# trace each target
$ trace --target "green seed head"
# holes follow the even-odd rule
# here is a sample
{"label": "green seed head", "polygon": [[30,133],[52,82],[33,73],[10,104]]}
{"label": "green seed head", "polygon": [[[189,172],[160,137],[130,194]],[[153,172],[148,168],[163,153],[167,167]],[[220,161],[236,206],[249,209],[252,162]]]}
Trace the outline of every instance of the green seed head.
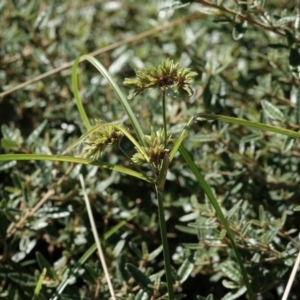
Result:
{"label": "green seed head", "polygon": [[99,129],[98,129],[89,136],[85,141],[84,156],[93,160],[97,160],[102,154],[104,150],[107,145],[117,145],[124,134],[112,125],[103,125],[103,122],[99,121],[98,120]]}
{"label": "green seed head", "polygon": [[133,98],[142,92],[146,89],[159,88],[164,91],[172,87],[174,90],[182,95],[186,95],[191,96],[193,92],[190,86],[193,79],[197,74],[196,72],[192,72],[189,68],[179,68],[178,65],[173,63],[173,60],[168,59],[157,67],[149,66],[142,70],[136,70],[136,78],[133,79],[129,78],[125,78],[124,85],[129,86],[135,90],[129,95],[129,98]]}

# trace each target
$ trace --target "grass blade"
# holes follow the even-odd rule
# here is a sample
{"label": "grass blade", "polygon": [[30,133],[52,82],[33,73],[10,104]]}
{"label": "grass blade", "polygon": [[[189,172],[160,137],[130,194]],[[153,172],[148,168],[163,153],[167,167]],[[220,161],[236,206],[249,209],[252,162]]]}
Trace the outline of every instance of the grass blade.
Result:
{"label": "grass blade", "polygon": [[42,155],[34,154],[4,154],[0,156],[0,161],[27,161],[34,160],[39,161],[43,160],[48,161],[58,161],[74,163],[78,164],[93,165],[104,168],[116,171],[121,173],[127,175],[152,183],[151,179],[143,174],[125,167],[120,166],[99,161],[95,161],[87,159],[70,156],[56,155],[50,155],[40,154]]}
{"label": "grass blade", "polygon": [[42,272],[39,277],[37,284],[34,291],[34,296],[33,294],[32,300],[36,300],[39,299],[39,294],[42,287],[43,282],[46,275],[46,269],[45,267],[42,271]]}
{"label": "grass blade", "polygon": [[[144,134],[141,127],[126,98],[118,86],[104,67],[97,59],[89,55],[83,55],[75,61],[73,68],[74,75],[72,71],[72,83],[74,79],[74,87],[73,85],[74,94],[76,90],[76,95],[75,97],[79,99],[77,78],[76,74],[78,63],[84,59],[88,61],[106,78],[113,89],[117,95],[125,111],[128,116],[133,127],[138,137],[138,139],[141,145],[144,145]],[[83,118],[85,125],[89,130],[88,123],[90,123],[86,119],[86,114],[81,111],[81,106],[79,105],[78,109],[80,109],[80,113]]]}
{"label": "grass blade", "polygon": [[227,122],[233,124],[243,125],[244,126],[262,130],[281,134],[295,138],[300,138],[300,133],[287,129],[275,126],[263,124],[264,123],[255,122],[238,118],[221,115],[217,115],[211,114],[202,113],[197,115],[196,120],[197,118],[201,119],[201,118],[213,120],[217,120]]}
{"label": "grass blade", "polygon": [[72,69],[72,87],[76,103],[80,116],[83,121],[86,128],[86,129],[90,129],[91,127],[91,125],[88,118],[84,108],[79,94],[79,90],[77,74],[78,65],[81,60],[81,58],[77,58],[74,62]]}
{"label": "grass blade", "polygon": [[186,137],[190,128],[190,127],[195,119],[195,117],[192,117],[187,124],[184,129],[181,133],[180,135],[175,142],[170,152],[169,158],[170,156],[170,162],[171,162],[177,152],[183,141]]}
{"label": "grass blade", "polygon": [[232,247],[235,253],[237,261],[240,267],[244,282],[247,288],[249,299],[254,300],[253,292],[251,286],[249,282],[248,276],[246,271],[241,257],[236,246],[233,235],[229,226],[229,224],[222,211],[222,210],[217,201],[209,186],[187,151],[183,146],[180,146],[179,150],[181,154],[185,160],[196,177],[199,183],[204,191],[208,197],[216,212],[218,216],[225,228],[232,245]]}

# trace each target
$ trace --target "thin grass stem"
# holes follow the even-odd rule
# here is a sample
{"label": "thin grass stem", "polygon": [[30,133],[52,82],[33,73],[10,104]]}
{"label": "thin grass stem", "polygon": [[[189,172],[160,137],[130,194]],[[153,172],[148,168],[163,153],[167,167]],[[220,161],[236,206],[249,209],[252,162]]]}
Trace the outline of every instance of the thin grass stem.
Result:
{"label": "thin grass stem", "polygon": [[166,112],[166,99],[165,90],[163,90],[162,97],[162,102],[163,116],[164,132],[164,137],[165,135],[164,142],[164,146],[166,149],[167,141],[167,129]]}
{"label": "thin grass stem", "polygon": [[83,192],[85,202],[92,230],[100,259],[101,263],[106,279],[111,296],[112,300],[116,300],[115,295],[110,277],[107,266],[105,260],[103,251],[100,243],[100,239],[97,231],[94,219],[89,201],[86,191],[83,177],[80,173],[79,177]]}
{"label": "thin grass stem", "polygon": [[284,294],[282,298],[282,300],[287,300],[288,298],[288,296],[296,275],[300,262],[300,250],[299,252],[295,263],[291,274],[286,287]]}
{"label": "thin grass stem", "polygon": [[168,298],[169,300],[173,300],[174,298],[173,285],[172,280],[171,269],[170,260],[170,256],[167,237],[166,225],[164,213],[163,200],[163,196],[162,191],[161,193],[156,185],[156,189],[158,204],[158,209],[159,221],[161,237],[163,249],[164,262],[165,268],[167,285],[168,293]]}

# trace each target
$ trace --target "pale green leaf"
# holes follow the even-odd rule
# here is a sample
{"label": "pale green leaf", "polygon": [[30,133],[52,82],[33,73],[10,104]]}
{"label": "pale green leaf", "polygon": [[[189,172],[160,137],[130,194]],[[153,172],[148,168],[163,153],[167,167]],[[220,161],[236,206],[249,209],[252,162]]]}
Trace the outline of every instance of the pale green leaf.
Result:
{"label": "pale green leaf", "polygon": [[267,116],[271,118],[272,119],[280,121],[284,121],[284,116],[282,112],[281,112],[279,108],[278,108],[270,102],[266,100],[262,100],[261,102],[263,109]]}

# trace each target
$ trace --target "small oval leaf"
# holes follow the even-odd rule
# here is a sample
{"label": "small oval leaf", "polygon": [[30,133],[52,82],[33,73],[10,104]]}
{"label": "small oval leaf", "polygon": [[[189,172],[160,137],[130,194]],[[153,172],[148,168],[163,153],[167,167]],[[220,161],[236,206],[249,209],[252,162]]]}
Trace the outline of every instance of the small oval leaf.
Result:
{"label": "small oval leaf", "polygon": [[150,253],[148,257],[148,261],[151,261],[157,257],[162,251],[163,249],[161,244],[159,247]]}
{"label": "small oval leaf", "polygon": [[47,24],[51,14],[56,5],[56,1],[52,1],[50,5],[47,6],[45,10],[44,10],[38,15],[36,21],[35,19],[34,27],[36,30],[40,30],[44,28]]}
{"label": "small oval leaf", "polygon": [[40,135],[42,131],[43,131],[47,124],[47,120],[44,120],[38,127],[34,129],[28,137],[26,141],[26,144],[29,146],[31,146],[37,139]]}
{"label": "small oval leaf", "polygon": [[190,256],[189,258],[185,259],[183,263],[180,267],[177,273],[178,274],[180,279],[180,283],[182,283],[186,281],[192,272],[193,271],[194,265],[192,257]]}
{"label": "small oval leaf", "polygon": [[36,252],[36,257],[39,265],[41,269],[41,270],[45,269],[47,270],[47,274],[50,278],[55,280],[59,280],[59,278],[54,269],[51,265],[46,259],[40,252]]}
{"label": "small oval leaf", "polygon": [[127,263],[126,266],[126,268],[131,275],[133,277],[137,284],[139,284],[142,289],[146,292],[151,292],[151,288],[149,286],[151,283],[150,279],[143,273],[137,268],[133,265],[129,263]]}
{"label": "small oval leaf", "polygon": [[274,105],[268,101],[267,100],[263,100],[261,101],[262,107],[267,116],[271,118],[272,119],[280,121],[284,121],[284,116],[282,112]]}
{"label": "small oval leaf", "polygon": [[19,142],[6,138],[2,138],[1,141],[1,146],[3,149],[10,150],[14,150],[18,149],[19,144],[17,143]]}
{"label": "small oval leaf", "polygon": [[293,210],[294,211],[300,211],[300,205],[296,206]]}
{"label": "small oval leaf", "polygon": [[34,276],[23,273],[16,272],[12,272],[7,275],[10,279],[21,286],[28,287],[35,287],[36,285],[36,280]]}
{"label": "small oval leaf", "polygon": [[289,151],[292,147],[294,145],[295,139],[288,136],[287,136],[284,141],[284,142],[282,146],[282,152],[285,153]]}

